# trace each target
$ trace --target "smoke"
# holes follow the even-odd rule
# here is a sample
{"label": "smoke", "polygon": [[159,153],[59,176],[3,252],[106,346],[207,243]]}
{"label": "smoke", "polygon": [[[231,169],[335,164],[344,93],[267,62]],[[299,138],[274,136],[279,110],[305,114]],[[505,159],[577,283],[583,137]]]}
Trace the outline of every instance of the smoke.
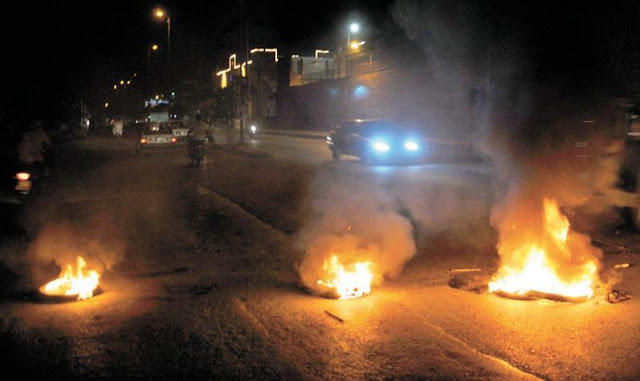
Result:
{"label": "smoke", "polygon": [[[503,262],[512,261],[518,245],[525,241],[545,240],[545,199],[555,200],[564,214],[586,205],[598,214],[626,200],[614,195],[621,162],[621,133],[624,129],[623,111],[613,100],[610,84],[612,72],[608,64],[611,60],[607,55],[617,35],[604,34],[607,24],[620,31],[610,7],[600,4],[576,17],[574,7],[494,1],[480,3],[435,1],[425,2],[398,0],[392,14],[405,33],[424,51],[425,71],[434,78],[434,87],[448,102],[447,113],[463,113],[468,116],[458,127],[450,124],[446,127],[466,131],[478,150],[491,158],[499,175],[495,184],[496,200],[491,212],[491,224],[499,233],[498,251]],[[601,252],[591,246],[589,236],[574,233],[569,243],[571,255],[568,259],[565,251],[552,253],[551,261],[570,271],[571,266],[600,258]],[[424,109],[442,112],[443,104],[427,104]]]}
{"label": "smoke", "polygon": [[422,118],[431,131],[433,135],[463,137],[471,134],[477,116],[475,110],[480,100],[481,91],[484,87],[487,35],[483,29],[483,24],[478,3],[461,1],[454,2],[436,1],[425,2],[419,1],[397,0],[392,10],[392,17],[422,54],[423,65],[417,70],[410,73],[409,81],[404,82],[405,89],[397,93],[412,93],[415,100],[411,106],[417,109],[407,113],[424,112]]}
{"label": "smoke", "polygon": [[305,254],[297,268],[303,285],[316,293],[321,294],[328,291],[316,283],[320,279],[325,279],[324,261],[336,254],[344,265],[366,260],[373,263],[374,269],[373,285],[381,284],[384,279],[390,279],[399,275],[404,265],[416,252],[412,225],[408,218],[400,214],[400,204],[389,195],[356,177],[336,176],[331,171],[321,170],[311,185],[311,216],[299,233],[299,242]]}
{"label": "smoke", "polygon": [[83,257],[87,263],[88,268],[102,273],[114,267],[124,257],[126,246],[124,238],[112,220],[106,213],[95,217],[90,222],[79,224],[67,221],[51,223],[44,226],[30,246],[27,254],[32,270],[32,282],[38,286],[58,275],[54,270],[52,275],[52,267],[64,268],[68,264],[75,265],[77,256]]}

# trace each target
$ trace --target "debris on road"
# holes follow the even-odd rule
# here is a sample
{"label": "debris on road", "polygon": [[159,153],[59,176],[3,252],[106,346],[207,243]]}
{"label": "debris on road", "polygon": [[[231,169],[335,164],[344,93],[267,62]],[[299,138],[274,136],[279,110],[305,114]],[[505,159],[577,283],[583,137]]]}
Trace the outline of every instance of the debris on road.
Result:
{"label": "debris on road", "polygon": [[469,291],[479,294],[484,293],[488,288],[488,283],[490,279],[489,275],[480,273],[482,271],[469,271],[465,272],[457,272],[459,273],[452,272],[453,276],[449,279],[448,285],[453,288],[462,290]]}
{"label": "debris on road", "polygon": [[624,245],[619,244],[605,241],[600,239],[592,239],[591,241],[593,245],[602,249],[605,253],[614,254],[623,254],[640,253],[640,249],[635,247],[631,247]]}
{"label": "debris on road", "polygon": [[472,267],[474,268],[460,268],[450,269],[450,272],[453,273],[462,273],[475,272],[479,272],[483,270],[480,268]]}
{"label": "debris on road", "polygon": [[343,323],[345,322],[344,319],[343,319],[336,315],[326,310],[324,310],[325,314],[341,323]]}
{"label": "debris on road", "polygon": [[607,295],[607,301],[612,304],[628,300],[632,298],[632,296],[626,292],[618,290],[611,290]]}

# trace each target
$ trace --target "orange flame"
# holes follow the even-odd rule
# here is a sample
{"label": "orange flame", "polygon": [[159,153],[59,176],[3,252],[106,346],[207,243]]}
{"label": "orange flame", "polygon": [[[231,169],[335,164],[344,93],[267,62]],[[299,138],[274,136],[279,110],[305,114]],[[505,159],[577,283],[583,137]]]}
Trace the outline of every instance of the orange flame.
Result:
{"label": "orange flame", "polygon": [[75,271],[71,264],[68,264],[57,279],[51,281],[40,288],[44,294],[56,296],[73,296],[77,295],[77,300],[84,300],[92,297],[95,290],[98,286],[99,282],[99,273],[93,270],[86,271],[86,262],[82,257],[78,256],[76,260],[77,264]]}
{"label": "orange flame", "polygon": [[529,241],[517,244],[515,249],[509,253],[501,253],[502,263],[497,273],[489,284],[489,292],[525,297],[531,294],[538,293],[564,297],[570,299],[587,299],[592,297],[596,286],[599,282],[598,273],[598,263],[596,257],[587,255],[588,245],[578,242],[582,236],[577,236],[573,245],[569,221],[560,211],[555,200],[544,199],[544,230],[540,233],[538,242],[530,242],[529,239],[520,237],[521,241]]}
{"label": "orange flame", "polygon": [[355,262],[346,267],[342,264],[336,255],[334,255],[324,261],[323,268],[327,273],[329,280],[318,280],[317,284],[326,286],[336,293],[339,299],[351,299],[361,297],[371,292],[371,285],[373,278],[373,274],[371,270],[373,263],[369,261],[361,261]]}

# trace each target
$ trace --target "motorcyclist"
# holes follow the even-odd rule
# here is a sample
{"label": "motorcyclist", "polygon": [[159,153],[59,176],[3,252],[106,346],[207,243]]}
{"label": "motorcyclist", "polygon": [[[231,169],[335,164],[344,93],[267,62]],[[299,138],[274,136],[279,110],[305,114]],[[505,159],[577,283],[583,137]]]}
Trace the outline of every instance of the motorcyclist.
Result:
{"label": "motorcyclist", "polygon": [[196,160],[198,162],[203,159],[203,155],[202,151],[205,143],[207,139],[207,134],[208,126],[205,122],[201,120],[201,115],[197,114],[195,118],[196,122],[192,125],[188,134],[188,143],[189,155],[192,160]]}

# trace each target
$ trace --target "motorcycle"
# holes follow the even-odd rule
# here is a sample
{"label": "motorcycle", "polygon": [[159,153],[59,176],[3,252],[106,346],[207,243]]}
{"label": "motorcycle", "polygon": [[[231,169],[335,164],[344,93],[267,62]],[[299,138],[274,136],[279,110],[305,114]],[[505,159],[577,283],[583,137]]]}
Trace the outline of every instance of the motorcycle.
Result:
{"label": "motorcycle", "polygon": [[188,139],[188,156],[192,165],[200,166],[201,162],[205,159],[205,140],[200,140]]}

